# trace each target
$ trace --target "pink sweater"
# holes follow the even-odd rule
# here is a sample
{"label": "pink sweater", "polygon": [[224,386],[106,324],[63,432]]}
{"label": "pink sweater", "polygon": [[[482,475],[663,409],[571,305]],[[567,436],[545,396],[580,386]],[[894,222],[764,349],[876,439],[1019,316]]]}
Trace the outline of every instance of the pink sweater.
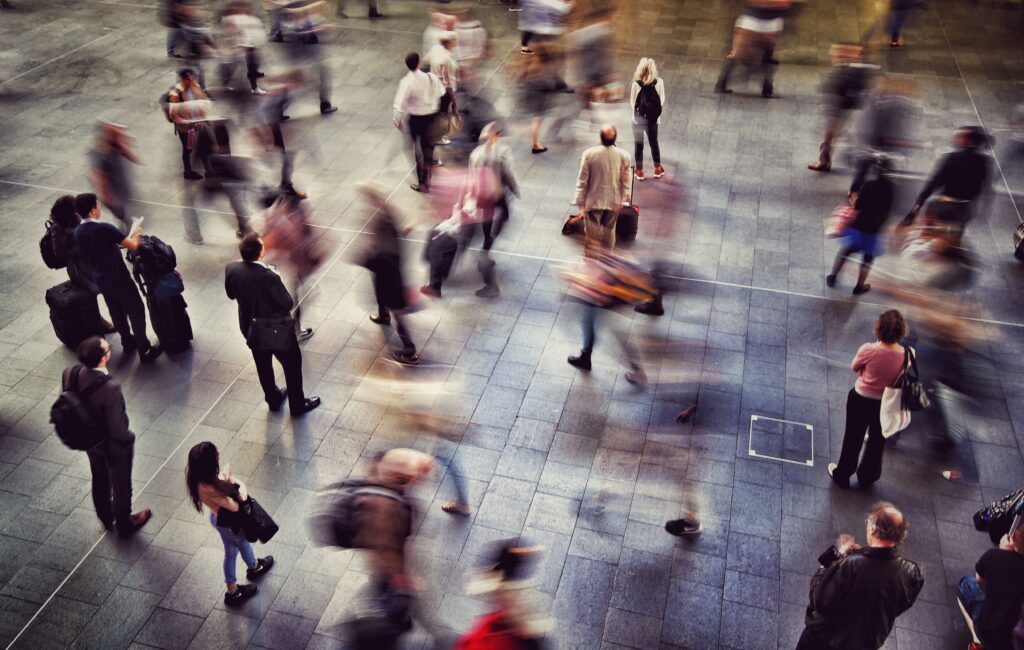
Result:
{"label": "pink sweater", "polygon": [[859,375],[855,385],[856,392],[865,397],[875,399],[881,399],[885,387],[893,384],[898,377],[903,368],[904,354],[903,348],[889,349],[884,348],[877,342],[864,344],[860,347],[851,364],[851,369]]}

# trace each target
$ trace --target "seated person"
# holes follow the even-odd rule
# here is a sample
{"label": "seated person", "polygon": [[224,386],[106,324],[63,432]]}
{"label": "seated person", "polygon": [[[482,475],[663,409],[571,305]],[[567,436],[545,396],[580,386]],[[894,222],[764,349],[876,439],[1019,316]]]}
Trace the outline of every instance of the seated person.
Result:
{"label": "seated person", "polygon": [[976,564],[976,576],[966,576],[961,579],[958,590],[958,601],[967,619],[967,624],[975,639],[972,649],[997,650],[1012,650],[1014,629],[1020,619],[1021,608],[1024,603],[1024,526],[1019,526],[1001,540],[999,547],[986,551]]}

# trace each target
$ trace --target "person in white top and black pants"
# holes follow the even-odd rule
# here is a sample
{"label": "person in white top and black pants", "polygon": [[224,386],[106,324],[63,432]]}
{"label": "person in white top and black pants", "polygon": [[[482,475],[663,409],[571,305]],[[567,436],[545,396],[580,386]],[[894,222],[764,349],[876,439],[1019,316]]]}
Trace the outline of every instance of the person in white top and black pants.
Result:
{"label": "person in white top and black pants", "polygon": [[[661,164],[660,149],[658,139],[658,126],[665,101],[665,85],[663,80],[658,77],[656,64],[653,59],[644,57],[640,61],[634,75],[634,82],[631,87],[630,104],[633,108],[633,117],[632,121],[635,146],[635,178],[641,181],[645,179],[643,166],[644,136],[645,132],[651,148],[651,154],[654,164],[654,178],[660,178],[666,173]],[[649,87],[654,89],[654,95],[644,89]],[[658,99],[653,102],[655,94]]]}
{"label": "person in white top and black pants", "polygon": [[445,88],[435,75],[419,70],[420,58],[417,53],[411,53],[406,56],[405,61],[409,71],[399,84],[394,103],[394,124],[401,131],[405,131],[405,118],[408,117],[408,133],[412,141],[417,173],[417,184],[411,186],[415,191],[429,192],[428,172],[432,162],[434,145],[429,134],[430,128],[437,116],[440,97],[445,94]]}

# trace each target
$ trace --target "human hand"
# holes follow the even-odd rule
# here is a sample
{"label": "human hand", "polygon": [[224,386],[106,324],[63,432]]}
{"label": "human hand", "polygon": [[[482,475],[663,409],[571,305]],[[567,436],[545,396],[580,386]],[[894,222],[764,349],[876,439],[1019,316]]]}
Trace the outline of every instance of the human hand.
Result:
{"label": "human hand", "polygon": [[1008,534],[1002,537],[999,544],[999,548],[1002,550],[1006,550],[1011,551],[1015,550],[1015,546],[1012,541]]}
{"label": "human hand", "polygon": [[840,555],[846,556],[853,550],[859,549],[860,547],[855,541],[854,535],[847,534],[843,534],[838,537],[836,544],[836,548]]}

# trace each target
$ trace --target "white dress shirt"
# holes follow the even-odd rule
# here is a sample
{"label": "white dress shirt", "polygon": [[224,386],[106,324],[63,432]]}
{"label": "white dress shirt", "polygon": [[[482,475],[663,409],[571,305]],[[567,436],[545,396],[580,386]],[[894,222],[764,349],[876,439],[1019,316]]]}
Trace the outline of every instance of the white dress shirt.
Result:
{"label": "white dress shirt", "polygon": [[440,98],[444,93],[444,87],[435,75],[417,69],[408,72],[400,81],[394,102],[394,120],[398,125],[404,115],[413,115],[418,116],[429,115],[437,112]]}

